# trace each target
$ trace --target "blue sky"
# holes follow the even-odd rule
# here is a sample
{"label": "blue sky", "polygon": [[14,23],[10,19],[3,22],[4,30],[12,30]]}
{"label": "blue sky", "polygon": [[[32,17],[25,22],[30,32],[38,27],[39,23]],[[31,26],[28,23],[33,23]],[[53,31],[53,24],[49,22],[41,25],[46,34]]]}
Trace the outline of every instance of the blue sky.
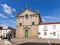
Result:
{"label": "blue sky", "polygon": [[38,10],[40,11],[40,14],[43,22],[57,22],[55,21],[59,22],[60,20],[60,0],[0,0],[0,25],[5,25],[10,26],[15,28],[16,26],[16,15],[19,11],[20,13],[25,7],[26,9],[26,4],[28,4],[28,7],[35,11]]}

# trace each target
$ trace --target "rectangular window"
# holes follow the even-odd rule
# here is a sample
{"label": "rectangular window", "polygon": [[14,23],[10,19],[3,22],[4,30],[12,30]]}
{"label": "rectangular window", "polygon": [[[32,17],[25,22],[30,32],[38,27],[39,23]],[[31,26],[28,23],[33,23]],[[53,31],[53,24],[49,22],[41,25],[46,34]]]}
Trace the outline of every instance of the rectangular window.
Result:
{"label": "rectangular window", "polygon": [[32,25],[35,25],[34,21],[33,23],[32,21]]}
{"label": "rectangular window", "polygon": [[47,31],[47,29],[44,29],[44,31]]}
{"label": "rectangular window", "polygon": [[44,25],[44,30],[47,30],[47,25]]}
{"label": "rectangular window", "polygon": [[48,35],[47,34],[47,32],[44,32],[44,36]]}
{"label": "rectangular window", "polygon": [[53,29],[56,29],[56,25],[53,25]]}
{"label": "rectangular window", "polygon": [[53,32],[53,36],[56,36],[56,32]]}

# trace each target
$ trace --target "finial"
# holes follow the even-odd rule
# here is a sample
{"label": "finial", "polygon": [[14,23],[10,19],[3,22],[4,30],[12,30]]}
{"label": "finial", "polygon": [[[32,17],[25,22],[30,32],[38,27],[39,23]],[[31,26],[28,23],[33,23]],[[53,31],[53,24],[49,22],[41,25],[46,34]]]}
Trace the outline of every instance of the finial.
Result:
{"label": "finial", "polygon": [[36,12],[39,13],[40,11],[38,8]]}
{"label": "finial", "polygon": [[38,14],[40,12],[38,8],[36,11]]}
{"label": "finial", "polygon": [[28,4],[26,4],[26,8],[28,8]]}

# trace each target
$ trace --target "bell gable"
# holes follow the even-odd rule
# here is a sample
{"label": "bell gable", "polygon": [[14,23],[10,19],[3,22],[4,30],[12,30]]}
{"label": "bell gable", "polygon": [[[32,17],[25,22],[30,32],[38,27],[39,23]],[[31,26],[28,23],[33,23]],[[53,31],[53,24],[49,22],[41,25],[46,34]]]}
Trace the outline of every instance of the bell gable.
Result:
{"label": "bell gable", "polygon": [[32,15],[37,14],[39,13],[35,12],[31,9],[25,8],[27,9],[22,10],[21,12],[16,15],[19,16],[23,16],[27,14],[28,15]]}

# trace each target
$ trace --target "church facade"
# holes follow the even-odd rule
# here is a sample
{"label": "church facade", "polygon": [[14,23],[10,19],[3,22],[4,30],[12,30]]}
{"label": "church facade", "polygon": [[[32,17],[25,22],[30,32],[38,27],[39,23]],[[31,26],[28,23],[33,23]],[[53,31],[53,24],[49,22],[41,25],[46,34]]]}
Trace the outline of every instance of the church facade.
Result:
{"label": "church facade", "polygon": [[25,8],[27,9],[24,9],[21,13],[17,14],[16,19],[16,30],[17,28],[16,33],[16,37],[19,38],[38,38],[38,33],[39,27],[40,17],[39,13],[32,11],[32,9],[31,9]]}
{"label": "church facade", "polygon": [[[18,39],[25,39],[28,38],[28,39],[31,39],[32,38],[32,39],[36,39],[36,38],[53,38],[57,36],[58,37],[57,35],[58,35],[58,33],[57,30],[59,27],[57,27],[57,29],[54,29],[55,30],[51,29],[52,27],[50,25],[53,25],[53,24],[55,25],[56,24],[58,26],[58,24],[60,24],[60,23],[54,22],[54,23],[44,23],[42,21],[39,13],[32,10],[32,9],[27,8],[23,10],[20,13],[17,14],[17,16],[16,16],[16,38],[18,38]],[[51,37],[52,34],[50,34],[51,33],[51,31],[55,31],[55,32],[53,32],[55,34],[54,37]],[[46,26],[49,25],[49,26]],[[60,26],[60,25],[59,25]],[[45,26],[45,27],[44,27]],[[51,28],[50,27],[51,27]],[[49,33],[49,34],[48,34]]]}

